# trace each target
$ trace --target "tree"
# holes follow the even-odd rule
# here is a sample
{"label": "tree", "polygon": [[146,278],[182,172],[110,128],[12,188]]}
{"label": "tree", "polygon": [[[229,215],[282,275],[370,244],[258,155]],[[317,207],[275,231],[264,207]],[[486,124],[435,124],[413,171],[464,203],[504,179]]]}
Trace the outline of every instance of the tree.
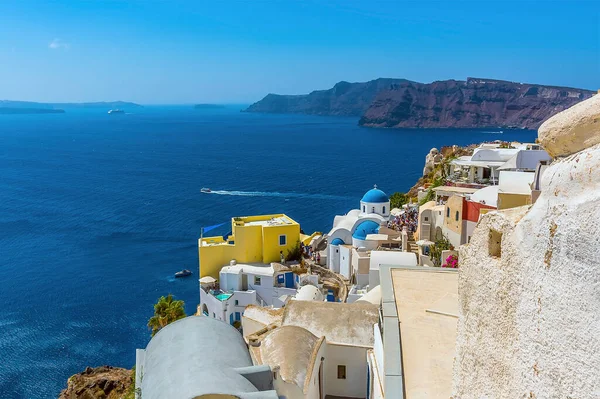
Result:
{"label": "tree", "polygon": [[161,296],[158,301],[154,306],[154,316],[149,319],[148,326],[152,331],[152,336],[154,336],[158,331],[174,321],[187,317],[184,307],[184,301],[180,300],[174,300],[171,293],[167,297]]}
{"label": "tree", "polygon": [[302,250],[299,239],[297,240],[294,246],[289,250],[287,252],[285,259],[286,262],[297,261],[301,261],[302,257]]}
{"label": "tree", "polygon": [[392,209],[395,208],[401,208],[404,204],[408,203],[409,199],[407,195],[403,193],[399,192],[394,192],[390,197],[390,206]]}

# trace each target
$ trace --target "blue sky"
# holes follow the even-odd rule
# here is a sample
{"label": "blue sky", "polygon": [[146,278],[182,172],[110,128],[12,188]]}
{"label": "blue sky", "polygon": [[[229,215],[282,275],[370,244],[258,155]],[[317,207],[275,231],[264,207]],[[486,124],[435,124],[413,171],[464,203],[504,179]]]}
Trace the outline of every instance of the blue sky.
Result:
{"label": "blue sky", "polygon": [[380,77],[399,77],[423,82],[471,76],[596,89],[600,88],[600,5],[593,1],[480,1],[476,2],[448,1],[428,2],[336,0],[278,1],[274,0],[232,1],[153,1],[1,0],[0,5],[0,99],[43,101],[94,101],[118,99],[143,103],[245,103],[257,101],[268,93],[297,94],[330,87],[340,80],[364,81]]}

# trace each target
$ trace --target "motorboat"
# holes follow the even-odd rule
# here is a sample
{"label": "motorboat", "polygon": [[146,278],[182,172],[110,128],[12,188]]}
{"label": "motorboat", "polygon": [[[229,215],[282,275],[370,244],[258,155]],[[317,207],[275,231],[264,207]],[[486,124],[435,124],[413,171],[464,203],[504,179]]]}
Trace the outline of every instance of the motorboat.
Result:
{"label": "motorboat", "polygon": [[175,273],[175,277],[177,278],[186,277],[192,275],[192,273],[190,270],[186,269],[183,270]]}
{"label": "motorboat", "polygon": [[201,191],[203,193],[211,193],[211,189],[209,188],[201,188],[200,192]]}
{"label": "motorboat", "polygon": [[112,109],[108,111],[108,114],[124,114],[125,112],[124,110],[118,109]]}

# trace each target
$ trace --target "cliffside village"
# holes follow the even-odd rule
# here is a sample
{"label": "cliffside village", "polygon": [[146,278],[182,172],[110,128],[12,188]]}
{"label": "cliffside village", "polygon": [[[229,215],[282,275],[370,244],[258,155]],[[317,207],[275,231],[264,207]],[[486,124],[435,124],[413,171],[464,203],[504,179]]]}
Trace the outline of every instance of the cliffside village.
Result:
{"label": "cliffside village", "polygon": [[357,208],[334,217],[328,233],[302,234],[299,222],[284,214],[233,217],[230,235],[199,238],[199,302],[197,314],[174,322],[157,333],[145,349],[136,350],[136,393],[142,399],[187,398],[319,398],[517,398],[598,397],[600,358],[594,351],[600,347],[600,299],[595,288],[600,280],[600,173],[600,94],[551,117],[541,126],[537,143],[488,143],[477,146],[469,155],[447,156],[433,148],[427,156],[424,175],[444,178],[441,185],[430,182],[421,186],[414,200],[393,209],[387,193],[375,186],[356,202]]}

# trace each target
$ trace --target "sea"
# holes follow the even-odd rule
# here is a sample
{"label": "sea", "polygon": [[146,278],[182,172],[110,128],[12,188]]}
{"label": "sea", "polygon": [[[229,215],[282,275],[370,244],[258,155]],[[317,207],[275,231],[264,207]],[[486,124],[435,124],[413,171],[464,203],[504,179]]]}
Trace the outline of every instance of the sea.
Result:
{"label": "sea", "polygon": [[[0,397],[12,399],[56,398],[70,376],[90,366],[109,365],[130,368],[135,364],[135,348],[145,348],[151,336],[146,324],[157,298],[170,293],[184,301],[187,313],[193,314],[199,301],[197,241],[202,227],[225,224],[211,232],[218,236],[229,233],[231,217],[258,214],[285,213],[299,222],[305,233],[330,230],[335,215],[357,208],[362,194],[375,185],[389,194],[408,190],[421,175],[426,154],[433,147],[497,140],[534,141],[536,131],[491,129],[475,130],[454,130],[375,129],[358,127],[357,118],[243,113],[243,104],[219,109],[194,110],[192,106],[148,106],[115,115],[99,109],[68,110],[66,114],[0,115],[0,362]],[[194,271],[194,277],[175,280],[173,273],[185,268]],[[211,194],[200,193],[202,187],[213,189]]]}

